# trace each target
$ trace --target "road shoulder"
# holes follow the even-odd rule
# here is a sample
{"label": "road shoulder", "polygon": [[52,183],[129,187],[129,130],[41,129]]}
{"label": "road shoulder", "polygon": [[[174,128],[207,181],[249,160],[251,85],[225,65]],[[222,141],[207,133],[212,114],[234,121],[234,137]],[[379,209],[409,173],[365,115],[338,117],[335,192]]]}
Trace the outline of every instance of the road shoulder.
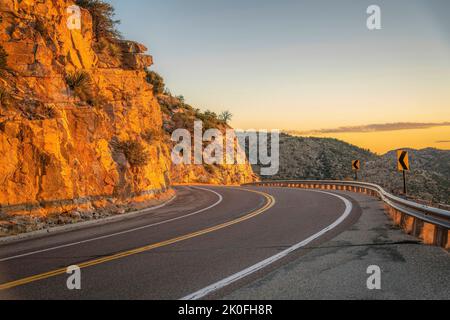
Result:
{"label": "road shoulder", "polygon": [[[259,279],[254,281],[226,296],[225,299],[305,299],[444,299],[450,299],[450,257],[447,251],[439,248],[423,245],[415,238],[407,235],[393,225],[384,212],[381,203],[375,199],[360,194],[342,193],[355,199],[363,209],[362,217],[349,229],[328,242],[315,248],[310,248],[306,254]],[[381,280],[381,290],[367,290],[368,267],[373,265],[378,266],[382,269]]]}

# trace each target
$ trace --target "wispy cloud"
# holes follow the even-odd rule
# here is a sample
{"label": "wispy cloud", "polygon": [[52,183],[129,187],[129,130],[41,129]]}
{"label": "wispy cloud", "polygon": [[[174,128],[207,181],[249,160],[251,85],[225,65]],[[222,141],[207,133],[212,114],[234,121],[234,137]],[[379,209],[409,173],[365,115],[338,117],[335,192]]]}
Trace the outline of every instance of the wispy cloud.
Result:
{"label": "wispy cloud", "polygon": [[350,126],[327,129],[314,130],[306,131],[294,131],[296,130],[287,131],[287,133],[297,135],[329,134],[344,133],[362,133],[377,132],[394,131],[420,129],[428,129],[438,127],[444,127],[450,126],[450,122],[432,123],[416,123],[407,122],[403,123],[394,123],[374,124],[359,126]]}
{"label": "wispy cloud", "polygon": [[442,140],[440,141],[436,141],[436,143],[442,144],[446,143],[450,143],[450,140]]}

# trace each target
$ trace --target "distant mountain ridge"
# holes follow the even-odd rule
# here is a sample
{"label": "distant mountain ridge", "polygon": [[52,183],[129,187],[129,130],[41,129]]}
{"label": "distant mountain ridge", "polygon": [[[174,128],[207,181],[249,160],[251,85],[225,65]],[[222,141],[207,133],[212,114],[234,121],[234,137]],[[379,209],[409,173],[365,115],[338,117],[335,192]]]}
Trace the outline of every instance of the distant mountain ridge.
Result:
{"label": "distant mountain ridge", "polygon": [[[355,177],[351,167],[352,160],[361,160],[362,165],[359,174],[359,180],[378,184],[394,194],[399,194],[403,192],[403,185],[402,174],[397,171],[396,158],[396,151],[391,151],[381,156],[375,154],[369,151],[339,140],[327,138],[297,137],[284,134],[280,137],[280,172],[274,177],[261,177],[265,179],[302,179],[325,180],[350,180]],[[409,196],[426,201],[437,203],[450,204],[450,150],[441,150],[429,148],[421,150],[407,149],[410,153],[411,171],[407,173]],[[255,165],[254,170],[259,173],[259,167]]]}

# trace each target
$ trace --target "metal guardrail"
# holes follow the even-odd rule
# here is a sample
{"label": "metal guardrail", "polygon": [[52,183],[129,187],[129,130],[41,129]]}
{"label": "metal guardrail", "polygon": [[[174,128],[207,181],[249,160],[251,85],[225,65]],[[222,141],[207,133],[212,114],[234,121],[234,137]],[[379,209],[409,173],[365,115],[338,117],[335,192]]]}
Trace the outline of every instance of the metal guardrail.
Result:
{"label": "metal guardrail", "polygon": [[250,186],[266,186],[295,187],[309,189],[326,189],[347,190],[353,188],[361,190],[350,190],[348,191],[362,192],[366,192],[370,191],[380,198],[385,203],[392,208],[400,212],[418,219],[445,229],[450,229],[450,211],[428,206],[404,199],[386,192],[381,186],[370,183],[347,181],[335,181],[303,180],[281,180],[279,181],[266,181],[248,184],[245,185]]}

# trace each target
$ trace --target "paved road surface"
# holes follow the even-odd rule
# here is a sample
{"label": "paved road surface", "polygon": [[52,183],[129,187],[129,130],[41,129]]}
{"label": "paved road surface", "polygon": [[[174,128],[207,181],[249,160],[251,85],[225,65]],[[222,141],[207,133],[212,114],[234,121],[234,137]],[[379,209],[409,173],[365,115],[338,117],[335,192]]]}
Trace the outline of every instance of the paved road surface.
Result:
{"label": "paved road surface", "polygon": [[[165,207],[139,217],[7,245],[0,246],[0,299],[118,299],[249,298],[333,298],[328,286],[366,277],[363,266],[373,261],[361,252],[344,252],[348,265],[335,266],[343,259],[335,248],[337,241],[351,244],[378,240],[357,224],[370,228],[366,216],[384,217],[375,201],[368,205],[369,200],[354,194],[270,188],[179,187],[177,199]],[[401,266],[390,271],[390,278],[403,277],[398,288],[407,288],[408,279],[419,279],[417,286],[427,286],[435,292],[434,297],[449,298],[449,254],[441,249],[427,247],[413,243],[408,251],[412,261],[399,261],[415,272],[433,272],[433,277],[403,275]],[[334,286],[339,298],[368,298],[367,289],[363,280],[344,287]],[[82,291],[67,290],[65,269],[72,264],[82,266]],[[384,233],[389,228],[374,221],[374,232]],[[386,255],[385,260],[398,263],[396,255]],[[366,257],[361,264],[352,265],[351,261],[361,261],[361,256]],[[406,236],[398,235],[401,241],[412,240]],[[336,237],[351,237],[347,240],[331,240]],[[379,297],[392,297],[387,294]]]}
{"label": "paved road surface", "polygon": [[[404,234],[404,232],[393,226],[390,220],[384,213],[381,203],[375,199],[364,195],[348,193],[363,209],[362,217],[350,228],[332,240],[305,251],[303,256],[229,294],[225,299],[300,299],[304,300],[319,299],[369,300],[392,299],[408,300],[413,299],[433,299],[446,300],[450,299],[450,254],[441,248],[424,245],[415,238]],[[367,267],[375,265],[381,268],[381,290],[367,290]]]}

